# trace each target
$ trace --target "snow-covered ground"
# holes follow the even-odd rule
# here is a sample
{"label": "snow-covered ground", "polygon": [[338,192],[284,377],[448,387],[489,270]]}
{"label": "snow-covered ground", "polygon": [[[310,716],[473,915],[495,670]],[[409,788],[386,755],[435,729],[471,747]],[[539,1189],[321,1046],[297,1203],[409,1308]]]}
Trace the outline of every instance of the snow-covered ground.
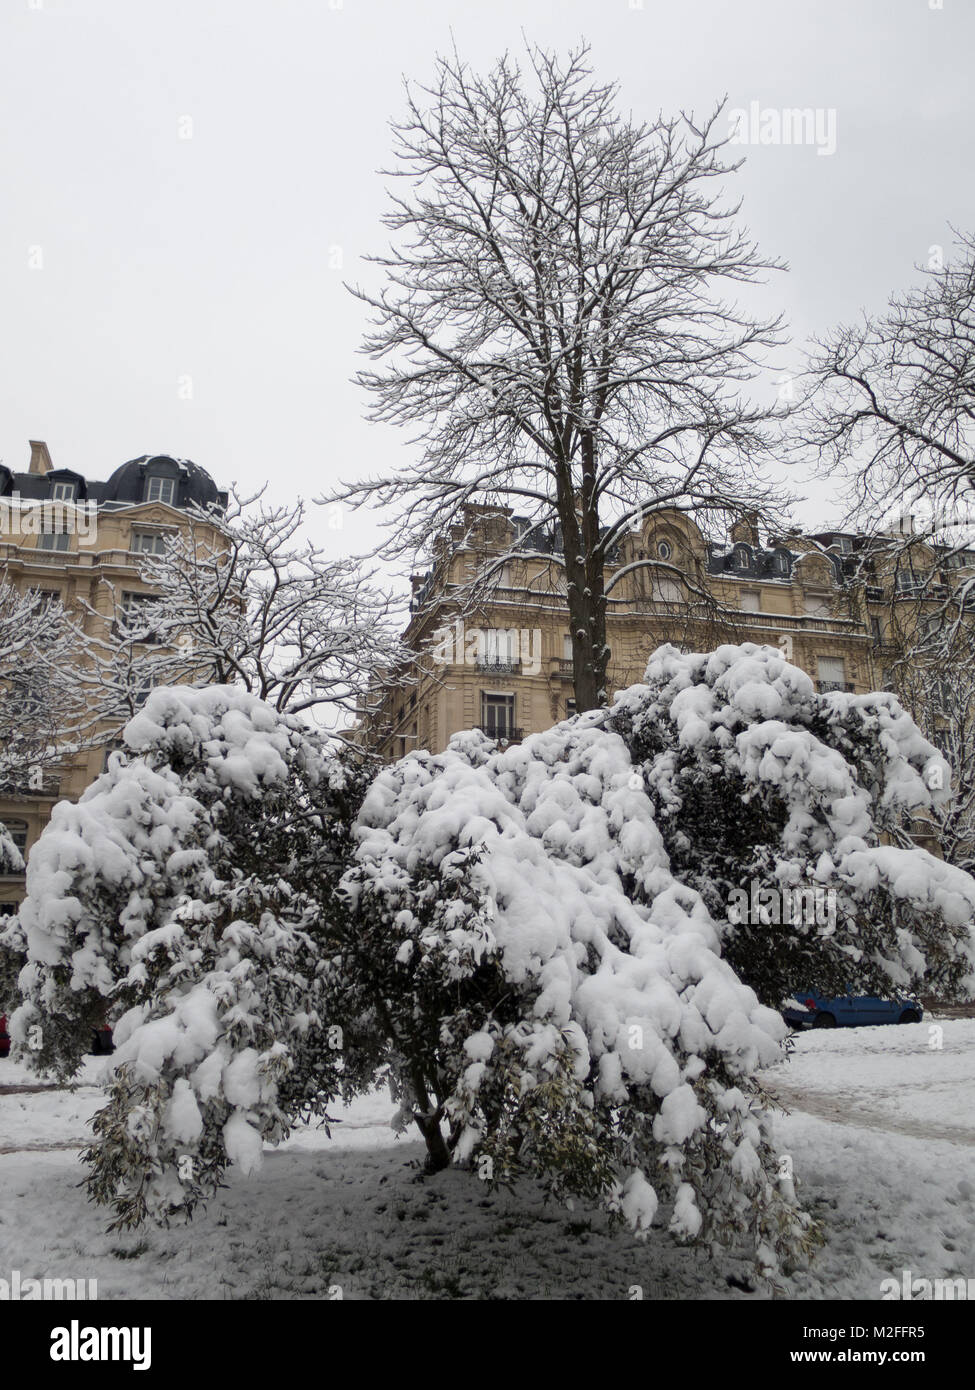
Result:
{"label": "snow-covered ground", "polygon": [[[77,1153],[102,1093],[96,1081],[105,1064],[90,1059],[75,1089],[19,1090],[38,1084],[22,1067],[0,1060],[0,1276],[96,1278],[100,1298],[323,1298],[340,1291],[345,1298],[628,1298],[637,1286],[646,1298],[765,1298],[770,1290],[754,1287],[746,1261],[679,1247],[662,1229],[644,1246],[588,1211],[569,1212],[545,1201],[528,1185],[515,1194],[487,1192],[471,1174],[454,1170],[428,1180],[420,1173],[421,1145],[391,1133],[389,1099],[375,1094],[356,1103],[331,1133],[305,1128],[268,1155],[260,1175],[231,1179],[228,1187],[189,1228],[108,1235],[106,1213],[86,1203]],[[975,1277],[975,1020],[928,1019],[920,1025],[810,1033],[797,1038],[792,1060],[763,1074],[765,1083],[789,1108],[775,1120],[780,1147],[792,1160],[802,1200],[827,1226],[828,1242],[809,1267],[783,1282],[784,1296],[806,1298],[880,1297],[881,1281],[909,1269],[916,1278]]]}

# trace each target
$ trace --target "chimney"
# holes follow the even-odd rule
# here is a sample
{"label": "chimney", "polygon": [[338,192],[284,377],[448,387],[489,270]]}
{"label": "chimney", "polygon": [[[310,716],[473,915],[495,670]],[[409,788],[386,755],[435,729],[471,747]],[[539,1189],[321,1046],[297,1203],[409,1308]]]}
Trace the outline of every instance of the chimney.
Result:
{"label": "chimney", "polygon": [[731,526],[730,537],[733,542],[741,542],[749,544],[754,548],[758,548],[760,544],[758,526],[758,513],[754,511],[748,511]]}
{"label": "chimney", "polygon": [[46,442],[42,441],[29,440],[31,451],[29,473],[36,475],[45,475],[53,470],[53,463]]}

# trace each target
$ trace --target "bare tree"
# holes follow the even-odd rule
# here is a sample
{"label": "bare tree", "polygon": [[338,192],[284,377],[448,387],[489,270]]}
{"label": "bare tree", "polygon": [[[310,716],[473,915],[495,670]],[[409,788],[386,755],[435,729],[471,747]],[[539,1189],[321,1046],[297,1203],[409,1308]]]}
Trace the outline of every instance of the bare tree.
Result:
{"label": "bare tree", "polygon": [[220,516],[204,510],[191,511],[185,528],[168,536],[161,553],[140,555],[140,575],[149,592],[138,596],[114,596],[114,616],[103,639],[88,642],[90,702],[117,725],[141,704],[151,687],[169,683],[235,683],[281,710],[296,714],[327,706],[334,711],[360,712],[368,692],[382,689],[381,671],[407,655],[397,639],[397,600],[374,585],[355,559],[329,559],[318,545],[301,534],[306,519],[304,502],[276,507],[232,491],[229,509]]}
{"label": "bare tree", "polygon": [[936,833],[945,860],[975,874],[975,667],[964,652],[955,655],[923,651],[923,643],[907,642],[895,656],[890,675],[902,702],[928,740],[937,746],[951,766],[953,795],[949,801],[934,806],[927,814],[927,821],[917,823],[912,829]]}
{"label": "bare tree", "polygon": [[4,571],[0,569],[0,792],[23,794],[46,790],[48,779],[70,753],[82,744],[85,713],[83,694],[77,671],[77,651],[71,625],[61,603],[35,591],[20,592]]}
{"label": "bare tree", "polygon": [[847,480],[849,521],[873,537],[865,552],[876,569],[893,575],[896,601],[918,600],[919,651],[948,657],[966,637],[975,603],[975,576],[956,572],[975,542],[975,235],[956,233],[953,256],[926,269],[923,282],[891,298],[885,313],[837,329],[816,344],[809,365],[810,388],[801,417],[801,449],[813,446],[826,473]]}
{"label": "bare tree", "polygon": [[[593,84],[585,47],[560,60],[533,47],[527,80],[507,56],[481,77],[455,57],[439,59],[432,87],[407,87],[407,115],[394,127],[397,176],[404,184],[384,222],[399,237],[386,255],[370,258],[386,275],[384,289],[352,289],[375,313],[363,349],[379,364],[357,378],[373,397],[371,419],[412,428],[424,446],[418,463],[336,489],[330,500],[392,507],[384,558],[429,554],[476,506],[518,507],[530,520],[525,543],[492,560],[495,574],[513,557],[543,558],[562,567],[572,635],[576,702],[580,710],[603,703],[609,651],[606,642],[607,560],[633,520],[659,507],[691,510],[700,524],[765,507],[778,519],[773,491],[761,480],[769,413],[744,401],[741,385],[752,377],[765,350],[778,342],[778,322],[761,322],[720,297],[716,286],[752,283],[771,267],[736,224],[737,206],[720,206],[717,181],[740,166],[723,159],[718,107],[700,126],[689,115],[638,126],[617,114],[615,86]],[[538,557],[530,542],[539,527],[557,531],[561,546]]]}

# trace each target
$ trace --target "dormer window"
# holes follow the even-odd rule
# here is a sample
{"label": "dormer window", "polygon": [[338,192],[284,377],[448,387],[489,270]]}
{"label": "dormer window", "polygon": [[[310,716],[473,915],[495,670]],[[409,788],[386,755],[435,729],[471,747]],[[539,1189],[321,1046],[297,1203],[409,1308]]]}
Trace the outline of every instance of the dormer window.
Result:
{"label": "dormer window", "polygon": [[745,569],[749,567],[751,558],[748,548],[744,546],[736,546],[734,552],[734,561],[736,568]]}
{"label": "dormer window", "polygon": [[145,502],[161,502],[169,505],[173,505],[175,498],[176,479],[155,475],[151,475],[146,478]]}
{"label": "dormer window", "polygon": [[77,483],[69,480],[62,480],[58,481],[54,481],[51,486],[51,496],[53,501],[72,502],[75,500],[77,492]]}
{"label": "dormer window", "polygon": [[788,576],[789,572],[789,558],[784,552],[778,551],[773,556],[772,563],[773,573],[779,576]]}

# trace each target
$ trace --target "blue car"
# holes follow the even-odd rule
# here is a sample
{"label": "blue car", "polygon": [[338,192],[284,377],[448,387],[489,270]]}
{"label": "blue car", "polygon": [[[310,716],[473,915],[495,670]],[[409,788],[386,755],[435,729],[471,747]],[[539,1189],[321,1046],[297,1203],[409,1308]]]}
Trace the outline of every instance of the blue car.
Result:
{"label": "blue car", "polygon": [[784,1020],[794,1028],[827,1028],[846,1026],[919,1023],[923,1017],[923,1008],[915,997],[901,995],[891,999],[860,995],[848,995],[831,998],[810,992],[799,992],[782,1010]]}

